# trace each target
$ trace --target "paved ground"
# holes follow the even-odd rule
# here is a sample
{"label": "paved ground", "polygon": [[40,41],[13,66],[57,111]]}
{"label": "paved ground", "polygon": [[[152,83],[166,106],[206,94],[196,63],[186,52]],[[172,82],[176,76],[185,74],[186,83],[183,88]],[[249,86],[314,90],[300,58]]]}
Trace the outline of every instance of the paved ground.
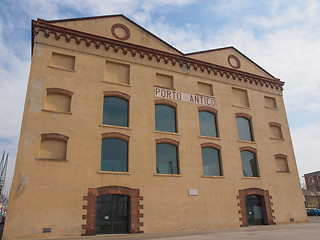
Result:
{"label": "paved ground", "polygon": [[[249,240],[313,240],[320,240],[320,217],[309,217],[309,223],[303,224],[290,224],[271,226],[257,226],[241,228],[217,230],[203,231],[185,231],[165,233],[134,234],[132,235],[106,235],[72,238],[67,239],[74,240],[136,240],[151,240],[155,239],[160,240],[166,239],[171,240]],[[57,239],[49,239],[52,240],[59,240]],[[60,238],[64,240],[67,238]]]}

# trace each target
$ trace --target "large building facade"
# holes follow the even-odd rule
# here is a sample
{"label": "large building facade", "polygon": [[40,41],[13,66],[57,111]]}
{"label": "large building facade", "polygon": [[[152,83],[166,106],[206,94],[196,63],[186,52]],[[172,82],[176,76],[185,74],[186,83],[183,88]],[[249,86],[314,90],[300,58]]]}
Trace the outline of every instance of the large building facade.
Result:
{"label": "large building facade", "polygon": [[261,224],[276,224],[307,221],[282,94],[284,83],[264,70],[233,47],[184,54],[122,15],[51,21],[40,19],[32,22],[32,60],[14,177],[12,185],[4,234],[4,239],[73,236],[115,233],[134,233],[247,226]]}

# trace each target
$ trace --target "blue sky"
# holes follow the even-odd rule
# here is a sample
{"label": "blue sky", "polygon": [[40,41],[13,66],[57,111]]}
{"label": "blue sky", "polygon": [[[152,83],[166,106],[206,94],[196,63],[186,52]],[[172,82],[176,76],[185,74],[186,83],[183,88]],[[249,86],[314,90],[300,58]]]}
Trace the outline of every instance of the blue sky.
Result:
{"label": "blue sky", "polygon": [[320,63],[319,59],[320,53],[320,0],[205,0],[201,1],[193,0],[145,0],[24,0],[1,0],[0,17],[0,133],[0,153],[4,150],[10,153],[7,183],[11,182],[18,143],[31,58],[31,19],[43,18],[47,20],[115,14],[123,14],[175,47],[185,53],[202,50],[233,46],[273,75],[286,83],[284,87],[284,98],[300,176],[305,173],[320,170]]}

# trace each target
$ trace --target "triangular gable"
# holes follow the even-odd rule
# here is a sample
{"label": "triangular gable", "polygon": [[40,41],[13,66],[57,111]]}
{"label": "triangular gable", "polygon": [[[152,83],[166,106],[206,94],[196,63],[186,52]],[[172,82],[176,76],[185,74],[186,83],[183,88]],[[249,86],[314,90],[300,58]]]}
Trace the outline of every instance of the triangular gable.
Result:
{"label": "triangular gable", "polygon": [[49,21],[45,21],[50,24],[79,31],[88,33],[99,36],[113,39],[146,47],[156,49],[162,51],[169,52],[174,54],[183,55],[180,51],[175,48],[145,29],[134,22],[128,18],[122,15],[111,15],[107,16],[103,16],[82,18],[66,19]]}
{"label": "triangular gable", "polygon": [[265,77],[270,78],[275,78],[272,75],[255,63],[250,59],[233,47],[228,47],[224,48],[216,49],[204,51],[185,54],[185,56],[210,63],[241,71],[246,72]]}

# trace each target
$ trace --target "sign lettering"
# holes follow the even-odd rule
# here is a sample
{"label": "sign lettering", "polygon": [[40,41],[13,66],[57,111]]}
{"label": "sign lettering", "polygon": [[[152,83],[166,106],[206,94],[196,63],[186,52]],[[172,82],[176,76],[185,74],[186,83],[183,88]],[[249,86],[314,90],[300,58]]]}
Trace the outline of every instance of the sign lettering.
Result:
{"label": "sign lettering", "polygon": [[198,104],[205,105],[213,107],[215,106],[215,98],[211,97],[204,96],[193,94],[175,91],[173,90],[156,87],[155,88],[155,97],[165,98],[167,99],[180,101]]}

